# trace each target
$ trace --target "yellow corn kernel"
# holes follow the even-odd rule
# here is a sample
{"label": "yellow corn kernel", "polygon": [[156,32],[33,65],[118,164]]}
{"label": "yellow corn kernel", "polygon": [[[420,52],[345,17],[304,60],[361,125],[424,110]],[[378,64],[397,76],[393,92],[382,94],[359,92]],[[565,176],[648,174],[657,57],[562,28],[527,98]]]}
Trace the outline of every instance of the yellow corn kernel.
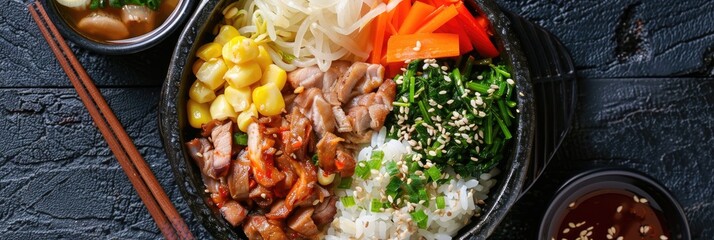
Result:
{"label": "yellow corn kernel", "polygon": [[269,65],[273,63],[271,57],[266,49],[267,46],[263,45],[259,45],[258,47],[259,53],[257,57],[256,56],[256,60],[261,67],[262,70],[266,70]]}
{"label": "yellow corn kernel", "polygon": [[191,86],[189,90],[189,96],[190,98],[198,103],[206,103],[211,101],[215,99],[216,97],[214,91],[209,88],[203,83],[202,82],[197,80]]}
{"label": "yellow corn kernel", "polygon": [[187,103],[187,108],[188,120],[191,127],[200,129],[202,125],[211,121],[212,120],[209,108],[211,106],[207,103],[199,103],[191,99],[189,99]]}
{"label": "yellow corn kernel", "polygon": [[230,85],[236,88],[240,88],[249,86],[254,83],[260,81],[262,74],[260,67],[256,62],[250,62],[245,64],[236,65],[232,67],[224,74],[223,79],[229,82]]}
{"label": "yellow corn kernel", "polygon": [[244,111],[249,108],[252,101],[251,96],[251,91],[250,87],[237,88],[231,87],[233,86],[229,86],[224,89],[224,94],[226,98],[236,112],[240,112]]}
{"label": "yellow corn kernel", "polygon": [[228,69],[221,58],[214,58],[202,64],[196,74],[197,78],[212,90],[218,89],[223,83],[223,77]]}
{"label": "yellow corn kernel", "polygon": [[256,106],[259,113],[265,116],[272,116],[280,114],[285,107],[285,103],[281,93],[277,86],[273,83],[268,83],[268,84],[255,88],[252,93],[253,101]]}
{"label": "yellow corn kernel", "polygon": [[256,107],[255,104],[251,104],[249,108],[245,111],[241,112],[238,116],[236,120],[238,126],[240,131],[246,132],[249,125],[255,121],[255,120],[258,116],[258,112]]}
{"label": "yellow corn kernel", "polygon": [[221,56],[222,52],[222,45],[217,43],[212,42],[210,43],[205,44],[198,49],[196,53],[196,56],[205,61],[207,61],[212,58],[216,58]]}
{"label": "yellow corn kernel", "polygon": [[229,41],[234,38],[240,36],[238,30],[234,27],[230,25],[222,25],[220,29],[218,35],[215,37],[214,42],[220,44],[220,45],[224,45]]}
{"label": "yellow corn kernel", "polygon": [[254,60],[259,54],[259,50],[257,44],[251,39],[240,36],[232,39],[224,45],[223,44],[222,53],[223,57],[226,62],[232,62],[236,64],[242,64]]}
{"label": "yellow corn kernel", "polygon": [[236,118],[237,114],[227,100],[223,94],[217,96],[210,106],[210,113],[213,119],[218,120],[224,120],[228,118]]}
{"label": "yellow corn kernel", "polygon": [[196,59],[193,65],[192,66],[192,71],[194,75],[196,75],[198,71],[205,61],[201,59]]}
{"label": "yellow corn kernel", "polygon": [[259,84],[264,85],[268,83],[273,83],[277,86],[279,90],[282,90],[286,82],[287,76],[286,71],[283,69],[274,64],[270,64],[263,72],[262,78],[261,79]]}

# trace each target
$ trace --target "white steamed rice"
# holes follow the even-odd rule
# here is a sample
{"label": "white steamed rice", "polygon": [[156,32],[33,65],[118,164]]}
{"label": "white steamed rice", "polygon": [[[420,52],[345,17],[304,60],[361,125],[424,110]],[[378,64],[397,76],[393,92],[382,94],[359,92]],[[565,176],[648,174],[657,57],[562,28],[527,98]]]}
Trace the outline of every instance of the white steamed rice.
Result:
{"label": "white steamed rice", "polygon": [[[409,145],[392,139],[386,139],[386,130],[382,129],[378,134],[374,134],[370,145],[361,150],[357,157],[357,162],[369,160],[372,150],[382,150],[384,154],[383,162],[378,174],[372,173],[367,180],[354,176],[351,189],[336,189],[336,195],[340,197],[353,196],[356,205],[346,208],[339,200],[336,205],[337,213],[324,238],[329,240],[348,239],[423,239],[451,239],[463,226],[467,224],[474,214],[480,214],[481,209],[476,203],[487,199],[490,188],[495,185],[496,180],[491,178],[499,173],[498,168],[477,177],[462,178],[454,173],[452,169],[446,169],[441,172],[454,176],[449,182],[441,185],[427,184],[427,191],[431,197],[428,207],[418,204],[408,203],[400,209],[387,208],[382,212],[370,212],[371,199],[387,200],[384,190],[389,183],[390,178],[385,167],[389,161],[399,162],[403,155],[411,152]],[[427,229],[419,229],[415,222],[411,220],[410,209],[415,210],[423,209],[428,217],[427,224]],[[444,197],[446,205],[445,209],[436,209],[435,198],[440,195]]]}

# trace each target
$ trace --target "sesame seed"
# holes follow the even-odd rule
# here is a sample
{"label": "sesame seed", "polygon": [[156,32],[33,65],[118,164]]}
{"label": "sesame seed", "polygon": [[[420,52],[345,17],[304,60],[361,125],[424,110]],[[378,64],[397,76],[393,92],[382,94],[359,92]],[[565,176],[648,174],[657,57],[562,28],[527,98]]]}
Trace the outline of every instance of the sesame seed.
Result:
{"label": "sesame seed", "polygon": [[617,208],[617,212],[620,213],[622,210],[623,206],[618,206]]}
{"label": "sesame seed", "polygon": [[265,199],[267,197],[266,193],[262,193],[260,194],[261,198]]}
{"label": "sesame seed", "polygon": [[[420,51],[421,47],[421,43],[420,41],[416,41],[416,46],[412,49],[415,51]],[[425,67],[424,69],[426,69]]]}
{"label": "sesame seed", "polygon": [[619,236],[616,240],[624,240],[624,237],[623,236]]}
{"label": "sesame seed", "polygon": [[514,80],[509,78],[509,79],[506,80],[509,85],[514,85],[515,84]]}
{"label": "sesame seed", "polygon": [[668,237],[664,235],[660,235],[659,239],[660,238],[662,240],[668,240]]}
{"label": "sesame seed", "polygon": [[573,208],[575,206],[575,202],[571,202],[568,206],[571,208]]}
{"label": "sesame seed", "polygon": [[487,93],[491,94],[492,93],[496,91],[492,88],[489,88],[487,91]]}
{"label": "sesame seed", "polygon": [[638,197],[639,196],[634,195],[633,198],[635,202],[639,202],[640,201]]}
{"label": "sesame seed", "polygon": [[523,92],[519,92],[519,94],[521,97],[525,96]]}
{"label": "sesame seed", "polygon": [[566,233],[570,232],[570,228],[566,228],[563,230],[563,234],[568,234]]}
{"label": "sesame seed", "polygon": [[477,76],[478,81],[479,80],[482,80],[484,78],[482,77],[484,76],[481,75]]}
{"label": "sesame seed", "polygon": [[646,203],[649,201],[645,198],[641,198],[639,202],[642,203]]}
{"label": "sesame seed", "polygon": [[575,228],[575,224],[573,222],[569,222],[571,223],[568,223],[568,226],[571,228]]}

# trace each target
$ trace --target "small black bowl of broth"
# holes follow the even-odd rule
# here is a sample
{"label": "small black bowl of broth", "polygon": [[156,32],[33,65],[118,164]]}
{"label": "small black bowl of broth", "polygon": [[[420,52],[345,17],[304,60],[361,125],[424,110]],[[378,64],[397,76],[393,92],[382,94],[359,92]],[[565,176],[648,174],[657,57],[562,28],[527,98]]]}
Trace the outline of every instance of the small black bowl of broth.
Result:
{"label": "small black bowl of broth", "polygon": [[682,209],[673,196],[663,187],[653,179],[636,171],[620,169],[599,169],[589,171],[578,175],[570,179],[561,187],[545,214],[540,226],[539,239],[544,240],[561,239],[576,240],[596,239],[617,240],[648,240],[691,239],[687,219]]}
{"label": "small black bowl of broth", "polygon": [[138,52],[149,48],[157,44],[176,30],[188,18],[196,0],[46,0],[49,9],[53,14],[49,15],[65,37],[83,47],[96,52],[107,54],[128,54]]}

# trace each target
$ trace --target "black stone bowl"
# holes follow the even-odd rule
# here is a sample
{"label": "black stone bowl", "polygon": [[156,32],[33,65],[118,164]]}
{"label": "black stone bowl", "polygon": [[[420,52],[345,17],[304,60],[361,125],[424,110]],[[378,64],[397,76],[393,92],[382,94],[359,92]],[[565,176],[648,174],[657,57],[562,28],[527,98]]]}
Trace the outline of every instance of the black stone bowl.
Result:
{"label": "black stone bowl", "polygon": [[557,192],[546,212],[541,223],[538,239],[543,240],[551,239],[551,236],[559,231],[558,226],[561,220],[562,214],[567,208],[569,204],[584,195],[599,190],[624,190],[635,194],[648,200],[651,207],[662,212],[661,220],[669,232],[668,238],[674,240],[687,240],[691,239],[690,229],[685,214],[683,210],[671,193],[655,180],[645,174],[631,169],[611,168],[602,168],[587,171],[577,175],[568,180]]}
{"label": "black stone bowl", "polygon": [[190,17],[195,5],[200,0],[179,0],[177,6],[167,19],[160,26],[148,33],[135,37],[126,39],[110,41],[99,41],[91,39],[76,31],[59,13],[58,4],[55,0],[41,0],[46,7],[49,17],[59,30],[63,37],[86,49],[102,54],[117,55],[131,54],[145,50],[156,45],[171,35],[173,32],[182,27],[184,22]]}
{"label": "black stone bowl", "polygon": [[[173,170],[175,179],[183,196],[196,217],[212,235],[218,239],[231,239],[246,238],[241,230],[232,228],[222,217],[210,200],[201,179],[200,171],[190,158],[184,146],[185,142],[195,137],[197,132],[188,125],[186,107],[189,87],[195,78],[192,73],[191,67],[197,49],[204,43],[212,41],[213,37],[211,31],[222,17],[221,10],[233,0],[219,0],[202,2],[182,33],[173,55],[167,78],[163,86],[162,97],[159,108],[160,127],[163,143]],[[457,238],[467,238],[484,239],[491,234],[517,199],[521,191],[530,157],[534,133],[534,103],[529,75],[520,46],[512,32],[509,20],[504,16],[495,3],[489,0],[466,1],[469,8],[486,14],[493,26],[497,44],[501,52],[502,61],[511,68],[518,92],[523,94],[517,94],[518,110],[518,125],[511,143],[509,156],[498,165],[503,174],[497,175],[498,183],[492,190],[480,217],[474,217],[470,223],[459,231]]]}

